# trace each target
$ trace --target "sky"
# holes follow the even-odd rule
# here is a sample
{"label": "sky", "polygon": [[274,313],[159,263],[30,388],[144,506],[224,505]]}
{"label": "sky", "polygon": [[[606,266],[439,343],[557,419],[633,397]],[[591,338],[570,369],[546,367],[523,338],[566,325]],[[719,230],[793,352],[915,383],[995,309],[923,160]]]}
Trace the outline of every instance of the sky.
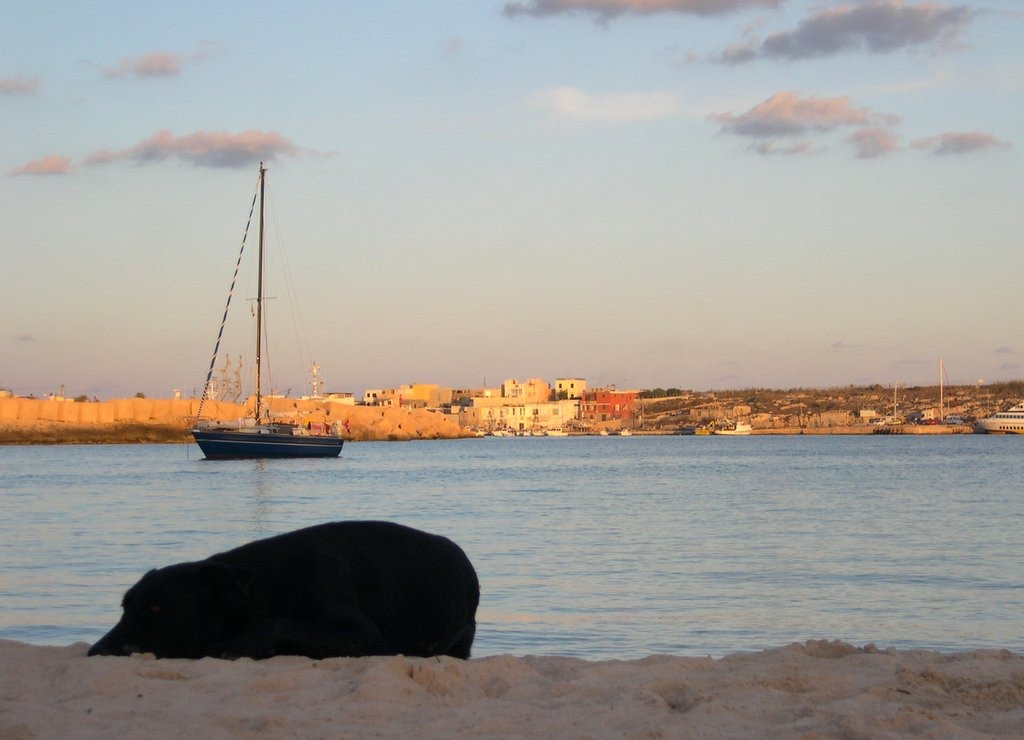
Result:
{"label": "sky", "polygon": [[[1020,289],[1024,178],[1024,4],[1017,0],[436,0],[432,2],[38,2],[5,5],[0,48],[0,386],[20,394],[114,397],[189,395],[203,387],[261,162],[267,163],[268,315],[274,390],[308,394],[310,364],[317,362],[328,390],[354,392],[414,382],[473,388],[511,378],[583,377],[594,387],[715,389],[937,384],[941,357],[950,384],[1024,378],[1024,312]],[[239,278],[221,352],[251,369],[253,277],[247,267]]]}

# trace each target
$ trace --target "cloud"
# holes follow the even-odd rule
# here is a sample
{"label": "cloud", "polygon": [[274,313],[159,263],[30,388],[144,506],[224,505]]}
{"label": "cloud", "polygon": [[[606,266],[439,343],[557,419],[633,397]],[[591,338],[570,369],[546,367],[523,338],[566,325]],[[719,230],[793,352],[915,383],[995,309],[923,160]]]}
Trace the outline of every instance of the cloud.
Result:
{"label": "cloud", "polygon": [[758,57],[758,52],[755,44],[750,42],[731,45],[724,50],[715,60],[729,64],[739,64],[751,61]]}
{"label": "cloud", "polygon": [[964,154],[995,148],[1010,148],[1012,144],[998,139],[990,134],[982,132],[948,132],[939,135],[914,141],[911,145],[915,148],[926,150],[937,156]]}
{"label": "cloud", "polygon": [[656,119],[676,114],[680,107],[679,100],[671,92],[590,94],[573,87],[564,86],[546,90],[539,94],[536,99],[538,105],[557,117],[563,119],[590,121],[619,122]]}
{"label": "cloud", "polygon": [[781,145],[775,141],[768,140],[766,141],[756,141],[750,145],[749,150],[754,153],[763,156],[793,156],[810,153],[812,152],[813,148],[809,142],[801,141],[785,145]]}
{"label": "cloud", "polygon": [[20,343],[28,343],[36,341],[36,338],[32,335],[23,333],[16,336],[15,340]]}
{"label": "cloud", "polygon": [[774,8],[781,6],[782,0],[511,0],[504,5],[504,14],[508,16],[527,15],[539,17],[580,12],[589,13],[603,21],[625,14],[644,15],[659,13],[674,13],[707,16],[720,15],[751,7]]}
{"label": "cloud", "polygon": [[724,132],[756,138],[769,138],[781,136],[799,136],[814,131],[826,131],[843,126],[864,126],[870,122],[874,114],[870,108],[853,108],[846,97],[831,98],[801,97],[798,92],[782,91],[741,114],[728,113],[712,114],[711,118],[723,124]]}
{"label": "cloud", "polygon": [[0,94],[5,95],[19,95],[34,94],[38,88],[38,77],[26,78],[19,76],[12,78],[0,78]]}
{"label": "cloud", "polygon": [[995,349],[993,353],[998,354],[1011,355],[1015,354],[1015,350],[1011,347],[1004,345]]}
{"label": "cloud", "polygon": [[39,159],[31,161],[20,167],[16,167],[11,169],[8,174],[13,175],[62,175],[70,173],[72,168],[72,160],[68,157],[61,155],[50,155]]}
{"label": "cloud", "polygon": [[181,72],[183,56],[179,54],[169,53],[154,53],[135,58],[124,58],[116,68],[109,68],[104,70],[104,75],[109,78],[117,78],[129,76],[144,77],[169,77],[178,76]]}
{"label": "cloud", "polygon": [[722,132],[754,139],[751,150],[759,154],[804,154],[813,148],[806,141],[780,146],[776,139],[795,139],[828,133],[843,128],[860,129],[850,139],[861,157],[880,156],[895,147],[895,136],[878,127],[893,125],[899,121],[898,117],[877,112],[867,107],[853,107],[847,97],[826,98],[802,97],[797,92],[782,91],[742,113],[725,113],[711,114],[710,119],[722,124]]}
{"label": "cloud", "polygon": [[844,4],[819,11],[801,22],[796,29],[772,34],[759,44],[755,42],[730,47],[717,57],[717,61],[732,64],[744,63],[759,58],[794,60],[818,58],[851,51],[864,51],[880,54],[927,45],[952,46],[974,19],[976,12],[966,5],[951,6],[928,0],[912,3],[901,0],[872,0],[854,5]]}
{"label": "cloud", "polygon": [[282,156],[295,156],[312,150],[302,150],[279,133],[250,130],[237,133],[201,131],[178,137],[168,130],[163,130],[125,150],[102,150],[89,155],[84,162],[89,165],[103,164],[116,161],[132,161],[140,163],[158,162],[173,158],[188,162],[196,166],[215,167],[245,167],[260,161],[273,161]]}
{"label": "cloud", "polygon": [[185,54],[170,52],[155,52],[136,57],[126,57],[121,59],[117,67],[104,69],[104,75],[109,78],[118,78],[132,76],[145,78],[150,77],[173,77],[181,74],[183,64],[188,61],[197,61],[208,55],[215,46],[212,42],[202,42],[196,52],[189,54]]}
{"label": "cloud", "polygon": [[867,128],[856,131],[848,137],[848,141],[853,144],[857,157],[864,159],[877,158],[890,153],[898,149],[898,137],[891,129],[875,127],[877,128]]}

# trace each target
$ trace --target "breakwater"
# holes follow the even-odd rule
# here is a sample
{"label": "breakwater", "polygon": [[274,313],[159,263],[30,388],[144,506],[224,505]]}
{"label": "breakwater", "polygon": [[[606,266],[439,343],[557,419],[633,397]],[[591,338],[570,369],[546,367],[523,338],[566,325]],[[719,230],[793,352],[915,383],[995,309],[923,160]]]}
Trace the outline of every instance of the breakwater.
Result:
{"label": "breakwater", "polygon": [[[22,398],[0,398],[0,443],[64,443],[164,441],[185,440],[199,410],[199,399],[121,399],[93,402]],[[344,438],[354,441],[404,441],[416,439],[448,439],[470,436],[456,422],[442,414],[422,409],[354,406],[321,399],[276,398],[264,399],[275,418],[300,424],[329,422],[341,424]],[[203,418],[228,422],[251,415],[252,402],[243,404],[207,400],[203,405]],[[152,433],[157,427],[165,431],[154,438]]]}

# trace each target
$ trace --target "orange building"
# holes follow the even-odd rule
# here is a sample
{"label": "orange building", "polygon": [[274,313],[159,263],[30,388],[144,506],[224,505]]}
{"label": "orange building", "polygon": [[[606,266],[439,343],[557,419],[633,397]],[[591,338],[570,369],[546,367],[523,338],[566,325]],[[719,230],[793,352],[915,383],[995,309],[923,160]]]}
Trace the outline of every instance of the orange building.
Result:
{"label": "orange building", "polygon": [[623,422],[632,422],[634,415],[634,411],[639,394],[639,390],[619,390],[612,388],[585,389],[581,397],[581,417],[592,422],[601,422],[613,420],[619,420]]}

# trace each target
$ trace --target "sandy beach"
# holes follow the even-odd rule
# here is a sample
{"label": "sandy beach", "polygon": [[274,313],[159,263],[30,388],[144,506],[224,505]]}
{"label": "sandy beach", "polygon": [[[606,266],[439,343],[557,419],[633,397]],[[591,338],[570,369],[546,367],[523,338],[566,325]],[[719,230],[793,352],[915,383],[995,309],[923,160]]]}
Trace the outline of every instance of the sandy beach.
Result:
{"label": "sandy beach", "polygon": [[246,737],[609,737],[1020,737],[1024,729],[1024,657],[1007,651],[979,651],[950,654],[858,648],[842,642],[815,641],[722,658],[652,656],[641,660],[592,662],[573,658],[493,656],[468,660],[391,657],[315,660],[280,656],[266,661],[156,660],[149,656],[86,658],[86,643],[54,648],[0,640],[0,737]]}

